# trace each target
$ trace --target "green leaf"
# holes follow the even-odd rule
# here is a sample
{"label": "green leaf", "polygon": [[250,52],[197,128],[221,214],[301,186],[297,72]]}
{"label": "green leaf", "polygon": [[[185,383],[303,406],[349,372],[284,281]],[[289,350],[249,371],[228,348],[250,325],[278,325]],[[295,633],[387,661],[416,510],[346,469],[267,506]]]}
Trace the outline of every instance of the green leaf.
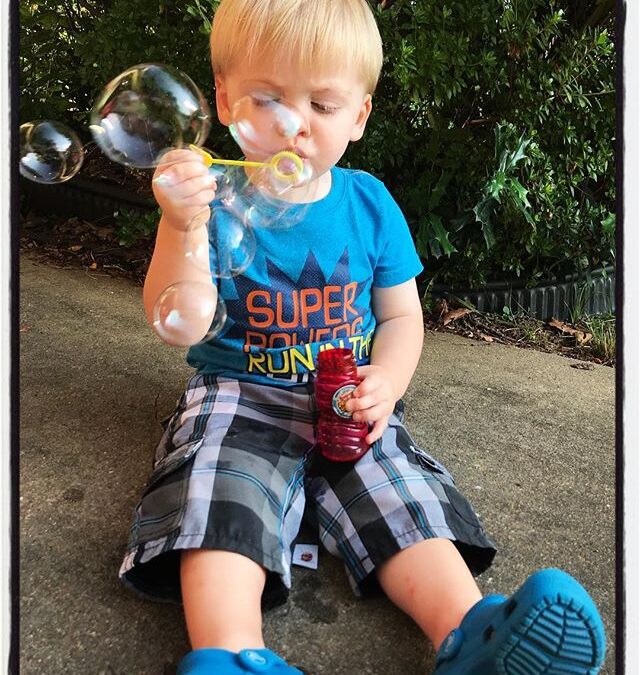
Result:
{"label": "green leaf", "polygon": [[494,199],[498,202],[500,202],[500,194],[503,190],[507,179],[505,173],[499,170],[496,175],[488,183],[486,189],[486,194]]}
{"label": "green leaf", "polygon": [[616,226],[616,218],[614,213],[610,212],[609,213],[606,218],[601,221],[602,228],[606,235],[612,236],[615,234]]}
{"label": "green leaf", "polygon": [[477,221],[481,223],[483,233],[487,249],[491,249],[496,243],[494,231],[491,222],[491,217],[495,211],[498,202],[493,197],[485,197],[473,209]]}
{"label": "green leaf", "polygon": [[433,235],[432,240],[435,239],[442,249],[448,258],[453,253],[457,252],[457,250],[449,240],[449,233],[443,226],[441,218],[434,214],[430,214],[429,221]]}
{"label": "green leaf", "polygon": [[517,179],[511,177],[508,181],[508,191],[511,202],[524,217],[529,224],[533,224],[533,219],[530,210],[530,204],[527,197],[528,192]]}
{"label": "green leaf", "polygon": [[505,169],[507,171],[514,169],[521,160],[526,158],[526,154],[525,151],[527,147],[532,141],[529,139],[525,139],[523,133],[518,140],[516,150],[508,156]]}
{"label": "green leaf", "polygon": [[444,171],[441,175],[438,181],[432,191],[429,198],[428,205],[429,210],[432,211],[437,208],[445,192],[447,186],[451,179],[452,175],[450,172]]}
{"label": "green leaf", "polygon": [[441,218],[435,214],[430,214],[421,222],[416,241],[418,252],[425,257],[428,250],[431,255],[437,259],[444,254],[448,257],[457,252],[457,250],[449,240],[449,232],[444,228]]}

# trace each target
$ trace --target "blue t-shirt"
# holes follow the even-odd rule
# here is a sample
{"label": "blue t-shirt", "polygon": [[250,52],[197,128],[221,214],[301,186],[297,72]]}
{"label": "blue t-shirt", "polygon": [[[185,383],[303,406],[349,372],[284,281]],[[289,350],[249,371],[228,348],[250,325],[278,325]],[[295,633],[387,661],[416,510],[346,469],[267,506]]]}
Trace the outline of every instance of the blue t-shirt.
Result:
{"label": "blue t-shirt", "polygon": [[314,370],[317,353],[326,344],[352,348],[359,366],[368,363],[376,321],[371,308],[372,287],[390,287],[408,281],[421,272],[422,266],[404,216],[382,182],[365,172],[334,167],[331,171],[332,185],[328,196],[304,207],[302,218],[290,227],[255,227],[256,251],[252,263],[240,275],[216,280],[229,315],[217,337],[189,348],[187,362],[203,373],[213,373],[242,380],[289,386],[305,382]]}

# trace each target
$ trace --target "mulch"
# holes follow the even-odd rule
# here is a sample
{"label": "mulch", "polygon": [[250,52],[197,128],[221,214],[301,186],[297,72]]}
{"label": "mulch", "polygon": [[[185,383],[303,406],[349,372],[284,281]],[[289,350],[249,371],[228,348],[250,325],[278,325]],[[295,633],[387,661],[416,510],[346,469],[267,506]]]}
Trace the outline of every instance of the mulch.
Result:
{"label": "mulch", "polygon": [[136,195],[143,197],[152,198],[151,179],[152,169],[139,169],[115,163],[103,154],[94,142],[84,145],[85,158],[81,169],[78,175],[84,178],[98,180],[105,183],[119,186]]}
{"label": "mulch", "polygon": [[586,370],[593,369],[593,364],[615,366],[615,358],[603,358],[594,352],[592,343],[593,335],[582,325],[575,326],[552,317],[546,321],[534,319],[525,315],[506,317],[497,314],[481,313],[466,307],[449,307],[445,300],[439,300],[431,313],[425,316],[425,328],[435,332],[451,332],[472,339],[485,342],[511,345],[560,355],[587,362],[582,364],[572,364],[572,367]]}
{"label": "mulch", "polygon": [[75,218],[66,218],[55,216],[42,216],[31,211],[23,215],[21,221],[20,250],[29,253],[31,257],[50,265],[63,268],[82,268],[90,272],[105,273],[111,276],[128,278],[142,286],[150,262],[154,243],[152,239],[139,239],[134,246],[121,247],[114,223],[94,223]]}

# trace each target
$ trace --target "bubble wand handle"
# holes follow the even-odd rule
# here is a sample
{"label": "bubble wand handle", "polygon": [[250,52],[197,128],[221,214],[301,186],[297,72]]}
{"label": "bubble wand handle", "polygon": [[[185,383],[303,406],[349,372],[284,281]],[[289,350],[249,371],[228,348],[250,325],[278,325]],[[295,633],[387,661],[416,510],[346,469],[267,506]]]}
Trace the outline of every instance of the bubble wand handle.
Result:
{"label": "bubble wand handle", "polygon": [[[269,162],[260,162],[244,160],[219,159],[212,157],[210,153],[196,145],[190,144],[188,148],[199,154],[204,158],[206,166],[209,167],[213,164],[229,165],[236,166],[245,166],[257,168],[266,167],[270,168],[281,178],[292,181],[297,181],[302,174],[303,170],[303,163],[300,157],[295,153],[288,151],[282,151],[273,156]],[[283,160],[290,160],[294,166],[294,170],[281,171],[280,164]]]}
{"label": "bubble wand handle", "polygon": [[211,154],[199,147],[191,143],[188,148],[199,154],[204,158],[207,168],[213,164],[219,164],[236,166],[265,167],[270,165],[268,163],[243,160],[219,159],[212,157]]}

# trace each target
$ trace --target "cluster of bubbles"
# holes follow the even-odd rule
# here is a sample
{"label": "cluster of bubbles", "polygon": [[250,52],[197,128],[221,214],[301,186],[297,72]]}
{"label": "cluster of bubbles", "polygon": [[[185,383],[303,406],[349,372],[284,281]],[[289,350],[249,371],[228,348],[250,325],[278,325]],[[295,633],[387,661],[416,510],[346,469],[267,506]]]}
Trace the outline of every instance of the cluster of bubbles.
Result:
{"label": "cluster of bubbles", "polygon": [[[211,113],[206,100],[194,82],[178,69],[165,65],[141,64],[126,70],[106,85],[90,112],[90,130],[97,145],[108,158],[123,165],[143,169],[167,165],[163,157],[172,149],[190,147],[201,154],[216,180],[216,202],[193,218],[184,235],[184,255],[189,262],[218,279],[230,278],[244,272],[251,263],[256,251],[255,228],[291,227],[304,215],[304,203],[311,201],[308,191],[313,178],[310,164],[295,145],[297,137],[304,128],[304,117],[294,106],[265,92],[254,92],[234,103],[229,131],[245,156],[240,160],[224,160],[202,147],[210,130]],[[84,159],[83,147],[75,132],[58,121],[40,120],[23,124],[20,128],[20,173],[29,180],[50,184],[66,182],[79,172]],[[225,304],[213,285],[197,282],[181,281],[165,289],[156,302],[153,325],[157,334],[169,344],[187,345],[190,326],[214,318],[202,341],[209,340],[222,330],[227,316]],[[204,242],[201,234],[203,225],[207,227],[208,241]]]}

